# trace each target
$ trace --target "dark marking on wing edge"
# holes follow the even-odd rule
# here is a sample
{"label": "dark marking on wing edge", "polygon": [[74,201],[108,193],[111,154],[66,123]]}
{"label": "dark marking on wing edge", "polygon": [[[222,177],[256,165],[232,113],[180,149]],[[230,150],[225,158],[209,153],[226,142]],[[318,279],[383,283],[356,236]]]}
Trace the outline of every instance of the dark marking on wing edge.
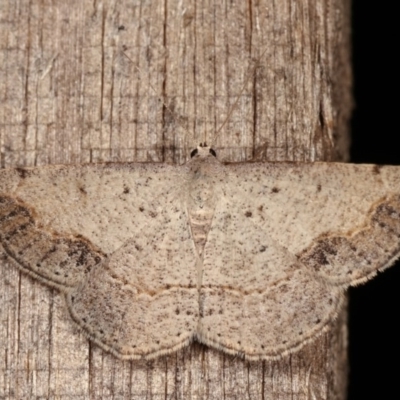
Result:
{"label": "dark marking on wing edge", "polygon": [[104,259],[105,255],[88,240],[81,236],[65,236],[42,229],[37,222],[37,214],[31,207],[20,200],[9,196],[0,196],[0,240],[7,255],[16,261],[21,270],[35,277],[44,283],[61,290],[76,286],[92,268]]}
{"label": "dark marking on wing edge", "polygon": [[383,165],[377,165],[377,164],[373,166],[373,173],[377,175],[378,174],[380,174],[382,166]]}
{"label": "dark marking on wing edge", "polygon": [[18,167],[16,168],[15,169],[15,170],[18,174],[20,177],[20,178],[24,179],[29,176],[31,172],[27,169],[19,167]]}
{"label": "dark marking on wing edge", "polygon": [[[307,248],[297,255],[300,261],[308,267],[321,274],[333,284],[341,285],[361,283],[373,276],[377,271],[388,267],[395,261],[395,257],[400,251],[400,196],[392,196],[377,203],[370,210],[363,226],[346,233],[334,234],[326,233],[322,235]],[[365,251],[373,242],[375,251]]]}

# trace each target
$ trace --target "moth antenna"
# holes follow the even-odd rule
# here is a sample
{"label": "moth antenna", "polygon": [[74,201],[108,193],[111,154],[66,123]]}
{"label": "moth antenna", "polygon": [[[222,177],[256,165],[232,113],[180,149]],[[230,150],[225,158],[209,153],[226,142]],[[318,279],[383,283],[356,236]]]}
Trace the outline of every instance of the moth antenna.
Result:
{"label": "moth antenna", "polygon": [[[154,93],[156,96],[158,100],[170,113],[174,118],[174,119],[179,126],[183,129],[186,135],[190,137],[190,133],[184,125],[180,123],[179,119],[169,106],[167,106],[163,100],[157,93],[155,89],[151,84],[150,81],[148,84],[150,88]],[[141,77],[142,72],[139,67],[135,65],[134,61],[123,51],[123,54],[131,61],[133,65],[137,70],[139,74],[139,80],[141,79],[140,75]]]}
{"label": "moth antenna", "polygon": [[240,92],[236,98],[235,102],[234,103],[231,107],[229,111],[227,116],[220,127],[218,128],[214,137],[212,141],[211,145],[214,145],[221,132],[223,128],[227,123],[235,110],[248,82],[249,82],[250,78],[254,77],[256,69],[258,68],[259,64],[259,62],[263,57],[268,49],[266,49],[262,54],[258,61],[257,61],[252,69],[252,71],[248,73],[244,83]]}

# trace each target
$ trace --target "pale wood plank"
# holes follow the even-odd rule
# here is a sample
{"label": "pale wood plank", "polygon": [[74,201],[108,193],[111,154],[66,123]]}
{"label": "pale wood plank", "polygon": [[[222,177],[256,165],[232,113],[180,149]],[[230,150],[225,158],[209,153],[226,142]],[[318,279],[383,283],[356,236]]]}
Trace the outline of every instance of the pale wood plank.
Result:
{"label": "pale wood plank", "polygon": [[[255,78],[250,79],[234,113],[214,145],[224,160],[243,161],[256,158],[274,160],[346,160],[348,123],[351,108],[349,52],[349,3],[345,0],[313,0],[308,2],[263,0],[258,2],[190,1],[176,2],[124,1],[82,2],[75,0],[52,3],[20,0],[2,2],[0,31],[1,63],[0,91],[2,98],[1,126],[2,166],[109,161],[153,161],[184,162],[191,148],[200,141],[211,140],[243,86],[254,59],[261,63]],[[4,262],[1,268],[0,292],[2,296],[0,342],[2,346],[0,397],[12,399],[44,398],[193,399],[343,399],[346,382],[346,341],[345,312],[328,333],[296,355],[278,362],[248,363],[196,344],[175,354],[150,362],[122,362],[91,345],[71,322],[58,294],[18,272],[15,267]],[[132,63],[121,54],[123,48],[141,70],[140,75]],[[159,96],[174,113],[174,117],[158,103]],[[186,130],[177,125],[178,119]]]}

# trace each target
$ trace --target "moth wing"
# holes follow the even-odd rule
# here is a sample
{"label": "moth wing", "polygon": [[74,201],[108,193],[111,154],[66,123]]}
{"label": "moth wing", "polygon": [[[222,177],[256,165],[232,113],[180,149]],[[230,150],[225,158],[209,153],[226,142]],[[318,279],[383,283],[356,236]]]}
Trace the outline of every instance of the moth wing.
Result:
{"label": "moth wing", "polygon": [[361,282],[374,275],[376,271],[390,265],[400,252],[400,168],[365,165],[327,164],[266,163],[245,165],[228,165],[220,203],[215,211],[204,254],[204,267],[200,301],[200,341],[234,354],[244,353],[247,359],[270,359],[295,350],[326,328],[340,307],[342,287]]}
{"label": "moth wing", "polygon": [[[232,166],[228,179],[230,187],[237,187],[235,200],[239,211],[248,215],[254,226],[262,228],[279,244],[297,257],[299,261],[311,271],[331,284],[344,287],[361,283],[375,275],[376,271],[391,266],[400,253],[400,167],[335,163],[273,163],[263,164],[257,163],[251,167],[244,165]],[[241,182],[246,174],[250,177]]]}
{"label": "moth wing", "polygon": [[106,256],[86,239],[72,236],[56,234],[41,228],[38,222],[37,216],[32,206],[6,194],[2,194],[0,198],[0,239],[2,250],[11,262],[25,272],[44,283],[62,290],[67,290],[77,284],[90,269],[101,261]]}
{"label": "moth wing", "polygon": [[254,360],[279,358],[286,352],[294,351],[303,346],[305,342],[326,328],[331,319],[335,317],[342,298],[340,290],[330,287],[321,280],[316,280],[309,271],[300,264],[294,255],[289,252],[272,238],[267,231],[254,225],[249,217],[243,217],[242,209],[236,206],[235,197],[230,201],[225,199],[216,209],[205,249],[203,275],[200,299],[200,319],[199,340],[207,344],[232,354],[243,354],[246,359]]}
{"label": "moth wing", "polygon": [[81,166],[51,166],[38,168],[14,169],[0,170],[0,240],[6,254],[14,260],[21,269],[48,284],[63,289],[67,289],[76,285],[90,268],[112,253],[150,222],[157,224],[157,216],[163,205],[163,200],[178,188],[173,183],[180,169],[164,165],[157,166],[149,164],[89,164]]}
{"label": "moth wing", "polygon": [[198,298],[195,248],[190,233],[186,211],[181,199],[180,186],[176,183],[185,179],[184,169],[165,165],[143,164],[111,164],[105,165],[65,166],[18,170],[4,170],[0,172],[0,240],[7,254],[20,268],[48,284],[59,288],[67,293],[67,301],[72,317],[96,343],[123,359],[148,358],[173,351],[188,343],[198,323]]}
{"label": "moth wing", "polygon": [[157,226],[150,224],[145,227],[101,264],[91,271],[81,285],[72,289],[67,295],[67,304],[73,318],[88,334],[90,338],[102,347],[123,359],[146,359],[173,352],[188,344],[195,335],[199,318],[199,312],[196,263],[197,258],[186,215],[183,207],[176,205],[162,210],[157,218],[158,222]]}

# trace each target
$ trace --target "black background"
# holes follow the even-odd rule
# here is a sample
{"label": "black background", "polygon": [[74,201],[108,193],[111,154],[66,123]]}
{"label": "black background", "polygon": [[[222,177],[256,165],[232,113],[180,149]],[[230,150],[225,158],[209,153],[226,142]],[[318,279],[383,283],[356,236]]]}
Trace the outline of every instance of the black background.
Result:
{"label": "black background", "polygon": [[[399,51],[397,39],[397,11],[387,3],[358,0],[353,0],[353,59],[355,108],[352,123],[351,161],[358,163],[372,163],[400,165],[400,134],[397,117],[399,113],[398,86],[399,63],[395,57]],[[399,398],[400,350],[399,306],[400,294],[400,262],[395,266],[379,274],[376,278],[361,286],[350,289],[349,346],[350,367],[348,400],[382,400]]]}

